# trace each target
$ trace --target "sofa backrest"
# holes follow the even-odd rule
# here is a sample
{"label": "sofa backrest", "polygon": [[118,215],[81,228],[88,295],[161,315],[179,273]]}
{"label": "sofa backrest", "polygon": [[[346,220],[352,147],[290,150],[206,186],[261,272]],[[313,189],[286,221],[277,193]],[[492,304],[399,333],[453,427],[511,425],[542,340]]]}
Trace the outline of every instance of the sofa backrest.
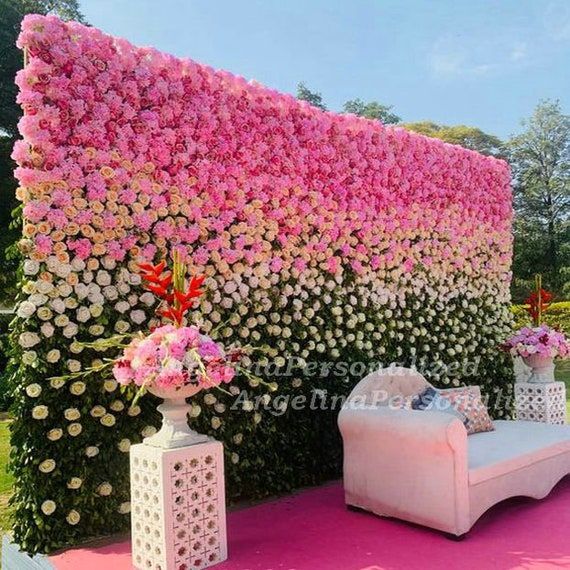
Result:
{"label": "sofa backrest", "polygon": [[402,401],[421,393],[432,385],[418,372],[409,368],[397,367],[388,367],[379,369],[363,378],[354,388],[348,398],[347,402],[360,405],[371,405],[384,406],[397,403],[398,400]]}

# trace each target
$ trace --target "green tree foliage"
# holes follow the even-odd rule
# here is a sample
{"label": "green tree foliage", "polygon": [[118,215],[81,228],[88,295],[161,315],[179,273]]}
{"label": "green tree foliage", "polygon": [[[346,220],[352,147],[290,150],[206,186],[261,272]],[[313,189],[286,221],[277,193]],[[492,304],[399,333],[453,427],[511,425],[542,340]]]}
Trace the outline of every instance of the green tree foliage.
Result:
{"label": "green tree foliage", "polygon": [[0,180],[0,306],[11,306],[15,297],[15,287],[17,262],[10,250],[19,237],[20,231],[17,220],[12,220],[12,211],[19,205],[15,199],[16,182],[11,174],[15,166],[10,157],[13,145],[18,136],[17,124],[22,112],[16,102],[17,89],[14,81],[17,71],[22,68],[23,62],[22,52],[15,46],[20,29],[20,21],[27,13],[37,13],[41,14],[56,13],[62,18],[84,21],[79,9],[77,0],[0,0]]}
{"label": "green tree foliage", "polygon": [[296,97],[300,100],[306,101],[312,105],[324,111],[328,110],[325,103],[324,104],[323,98],[320,92],[311,91],[302,81],[298,84]]}
{"label": "green tree foliage", "polygon": [[366,103],[359,98],[347,101],[342,108],[345,113],[350,113],[370,119],[375,119],[380,121],[384,124],[396,124],[400,122],[401,118],[390,110],[394,107],[392,106],[383,105],[376,101]]}
{"label": "green tree foliage", "polygon": [[406,123],[401,125],[409,130],[428,136],[441,139],[446,142],[458,145],[488,155],[502,157],[503,142],[497,137],[484,132],[479,128],[463,125],[454,125],[452,126],[442,125],[429,121],[420,121],[422,122]]}
{"label": "green tree foliage", "polygon": [[570,252],[570,116],[563,113],[558,101],[541,101],[530,118],[522,122],[523,132],[511,138],[507,145],[508,155],[512,167],[516,210],[514,272],[520,278],[527,279],[537,272],[542,272],[549,287],[560,294],[564,289],[564,281],[569,277]]}

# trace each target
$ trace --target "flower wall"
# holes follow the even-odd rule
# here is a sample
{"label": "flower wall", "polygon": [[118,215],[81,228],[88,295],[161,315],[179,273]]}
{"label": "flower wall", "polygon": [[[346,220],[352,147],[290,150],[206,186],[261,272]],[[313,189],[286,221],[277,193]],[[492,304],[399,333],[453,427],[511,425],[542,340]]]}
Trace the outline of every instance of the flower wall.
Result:
{"label": "flower wall", "polygon": [[[357,371],[337,375],[326,363],[413,362],[416,358],[433,364],[425,374],[436,384],[479,383],[494,402],[499,391],[509,387],[510,372],[496,345],[509,332],[509,290],[511,251],[511,198],[508,167],[504,162],[374,121],[322,112],[303,102],[222,71],[132,45],[94,29],[48,17],[27,16],[19,42],[29,60],[17,78],[24,115],[19,127],[23,138],[14,149],[24,219],[22,293],[13,332],[15,354],[19,367],[13,433],[17,540],[28,550],[46,550],[127,527],[129,510],[127,454],[130,445],[155,429],[154,401],[145,398],[133,409],[114,381],[60,382],[48,378],[98,362],[106,354],[80,348],[74,340],[92,341],[116,332],[146,329],[153,314],[153,296],[141,290],[136,261],[156,260],[175,247],[186,255],[194,273],[205,273],[208,294],[201,304],[202,328],[226,343],[270,344],[276,352],[274,366],[296,357],[295,366],[286,378],[276,378],[279,395],[345,394],[359,378]],[[194,422],[226,443],[228,492],[234,498],[279,492],[339,475],[340,447],[335,421],[337,411],[294,409],[281,403],[276,415],[260,409],[251,398],[229,412],[233,399],[214,392],[193,399]],[[476,378],[450,375],[441,365],[480,357]],[[306,373],[310,363],[320,363],[319,373]],[[262,404],[271,399],[258,389]]]}

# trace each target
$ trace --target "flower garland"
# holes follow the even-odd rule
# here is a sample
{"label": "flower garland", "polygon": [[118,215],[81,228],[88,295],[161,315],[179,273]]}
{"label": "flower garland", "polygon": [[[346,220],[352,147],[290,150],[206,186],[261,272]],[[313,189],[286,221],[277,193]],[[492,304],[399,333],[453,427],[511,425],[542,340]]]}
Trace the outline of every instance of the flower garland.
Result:
{"label": "flower garland", "polygon": [[[496,356],[496,344],[510,331],[511,192],[508,166],[504,162],[438,141],[350,115],[326,114],[302,102],[227,73],[109,37],[98,30],[52,17],[27,16],[18,43],[29,54],[27,66],[16,76],[24,115],[19,126],[23,138],[14,148],[24,219],[21,249],[24,258],[18,316],[13,326],[14,356],[19,365],[13,430],[17,542],[30,551],[48,550],[127,527],[129,508],[127,454],[130,445],[155,430],[154,406],[143,399],[133,407],[113,379],[61,380],[58,376],[101,367],[112,355],[104,339],[158,326],[155,294],[143,290],[137,264],[154,263],[172,249],[187,257],[193,275],[204,275],[200,330],[223,343],[267,343],[276,353],[270,364],[284,367],[292,356],[296,364],[280,387],[293,395],[344,394],[363,371],[336,376],[327,366],[334,362],[355,363],[426,360],[435,365],[426,373],[434,384],[458,384],[463,380],[446,372],[445,364],[479,358],[477,383],[493,398],[510,383],[509,364]],[[235,496],[272,494],[339,474],[340,449],[333,411],[279,409],[280,416],[264,413],[251,397],[226,416],[233,403],[229,396],[206,393],[192,405],[198,428],[225,440],[230,491]],[[237,378],[229,392],[258,385],[254,378]],[[261,385],[261,404],[269,402],[269,392]],[[314,364],[319,374],[305,373]]]}

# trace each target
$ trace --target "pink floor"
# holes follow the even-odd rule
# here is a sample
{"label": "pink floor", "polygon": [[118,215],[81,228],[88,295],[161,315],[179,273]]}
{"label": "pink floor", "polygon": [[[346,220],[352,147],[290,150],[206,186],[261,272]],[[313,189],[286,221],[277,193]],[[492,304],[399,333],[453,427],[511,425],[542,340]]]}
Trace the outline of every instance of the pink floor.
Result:
{"label": "pink floor", "polygon": [[[492,509],[482,518],[463,542],[454,542],[435,532],[403,523],[347,510],[344,506],[341,485],[335,484],[311,490],[289,497],[231,513],[228,522],[230,560],[215,567],[220,570],[425,570],[438,569],[453,570],[518,569],[531,570],[561,568],[570,569],[570,476],[556,487],[548,498],[542,501],[521,498],[508,501]],[[57,570],[130,570],[129,544],[125,542],[95,549],[77,549],[50,558]]]}

